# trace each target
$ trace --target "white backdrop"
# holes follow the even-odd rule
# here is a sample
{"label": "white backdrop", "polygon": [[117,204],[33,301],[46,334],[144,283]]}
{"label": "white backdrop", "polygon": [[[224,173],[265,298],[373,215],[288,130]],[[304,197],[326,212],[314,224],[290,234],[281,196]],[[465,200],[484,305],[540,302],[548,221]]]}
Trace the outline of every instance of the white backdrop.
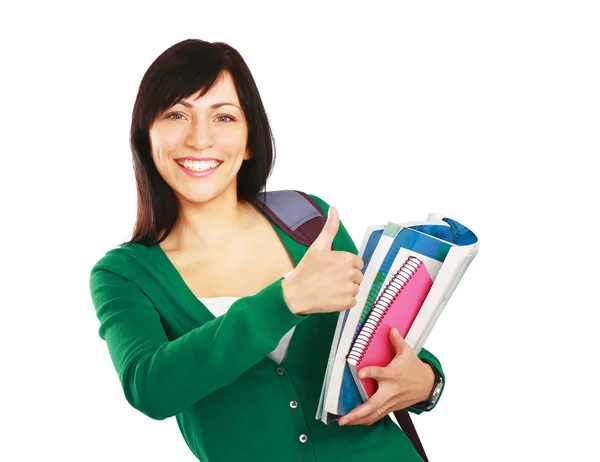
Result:
{"label": "white backdrop", "polygon": [[473,229],[482,247],[425,345],[440,358],[447,374],[447,387],[437,409],[414,419],[431,461],[600,460],[595,444],[598,413],[598,342],[595,337],[600,304],[594,290],[598,283],[600,68],[599,8],[596,1],[396,2],[189,2],[41,3],[6,7],[1,20],[2,74],[2,242],[2,420],[5,424],[0,451],[2,461],[193,461],[173,418],[155,422],[128,406],[98,328],[88,286],[90,268],[107,251],[129,237],[135,217],[135,188],[127,136],[136,89],[147,67],[164,49],[188,37],[227,42],[242,53],[258,84],[276,137],[277,161],[268,189],[294,188],[318,195],[336,207],[358,247],[367,225],[424,219],[429,211],[444,213]]}

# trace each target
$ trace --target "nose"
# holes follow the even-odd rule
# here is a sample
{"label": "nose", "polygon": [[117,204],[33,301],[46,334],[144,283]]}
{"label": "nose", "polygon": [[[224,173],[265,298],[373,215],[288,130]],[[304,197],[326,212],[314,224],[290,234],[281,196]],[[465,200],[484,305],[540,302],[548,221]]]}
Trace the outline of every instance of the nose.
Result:
{"label": "nose", "polygon": [[186,136],[186,144],[190,147],[200,150],[205,149],[214,145],[214,135],[213,128],[208,120],[195,119],[189,126],[189,130]]}

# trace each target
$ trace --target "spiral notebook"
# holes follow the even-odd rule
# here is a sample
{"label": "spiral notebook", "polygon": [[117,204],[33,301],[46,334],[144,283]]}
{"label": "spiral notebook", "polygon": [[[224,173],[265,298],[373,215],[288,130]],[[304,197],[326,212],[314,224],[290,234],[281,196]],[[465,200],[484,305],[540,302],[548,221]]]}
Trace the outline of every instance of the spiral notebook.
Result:
{"label": "spiral notebook", "polygon": [[406,336],[433,284],[433,280],[423,261],[415,256],[409,256],[394,275],[380,294],[354,342],[347,358],[348,366],[364,401],[374,394],[377,388],[377,381],[371,378],[359,379],[358,372],[364,367],[373,365],[383,367],[387,366],[396,354],[389,339],[389,332],[392,327],[396,327],[402,336]]}
{"label": "spiral notebook", "polygon": [[[367,395],[361,382],[356,380],[351,371],[348,356],[373,308],[393,277],[411,255],[423,262],[433,282],[408,331],[405,335],[405,341],[418,355],[430,333],[477,252],[479,247],[479,240],[474,233],[459,222],[439,214],[430,213],[426,220],[370,226],[366,229],[359,253],[364,262],[363,273],[364,278],[360,286],[356,306],[340,313],[332,341],[315,418],[329,424],[363,404]],[[384,337],[389,345],[389,328]],[[359,383],[363,394],[359,390]]]}

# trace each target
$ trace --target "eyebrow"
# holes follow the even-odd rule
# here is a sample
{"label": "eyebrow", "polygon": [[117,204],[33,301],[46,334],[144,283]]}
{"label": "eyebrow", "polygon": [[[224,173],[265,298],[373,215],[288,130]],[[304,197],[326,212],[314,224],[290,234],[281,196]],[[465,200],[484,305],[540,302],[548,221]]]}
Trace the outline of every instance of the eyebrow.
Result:
{"label": "eyebrow", "polygon": [[[228,102],[221,102],[213,104],[209,107],[212,109],[217,109],[221,107],[226,105],[230,105],[235,107],[239,109],[241,112],[241,108],[239,108],[236,104]],[[174,103],[176,104],[180,104],[186,107],[191,109],[193,105],[185,101],[181,100]]]}

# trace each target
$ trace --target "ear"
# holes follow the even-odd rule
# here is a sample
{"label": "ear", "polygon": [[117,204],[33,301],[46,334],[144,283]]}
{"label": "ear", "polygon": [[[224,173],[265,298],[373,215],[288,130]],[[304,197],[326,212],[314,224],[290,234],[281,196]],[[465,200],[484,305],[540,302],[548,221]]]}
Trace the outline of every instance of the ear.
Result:
{"label": "ear", "polygon": [[247,147],[246,149],[243,156],[243,160],[250,160],[253,156],[249,149]]}

